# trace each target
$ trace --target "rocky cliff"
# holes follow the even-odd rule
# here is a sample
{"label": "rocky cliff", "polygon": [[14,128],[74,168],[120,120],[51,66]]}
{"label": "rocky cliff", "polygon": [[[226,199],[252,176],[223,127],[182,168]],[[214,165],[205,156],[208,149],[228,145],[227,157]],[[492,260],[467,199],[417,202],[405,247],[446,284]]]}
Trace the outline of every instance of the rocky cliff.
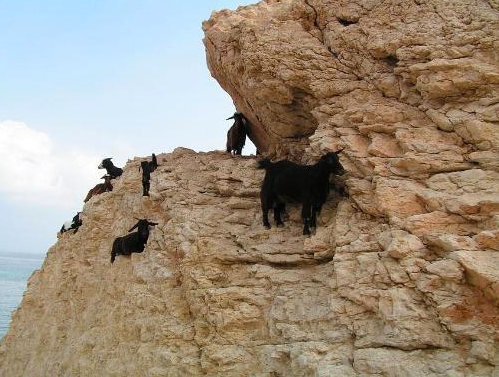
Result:
{"label": "rocky cliff", "polygon": [[[284,228],[262,229],[258,193],[263,175],[252,158],[237,158],[218,152],[197,154],[184,148],[158,157],[161,166],[153,175],[150,198],[142,198],[137,158],[127,164],[113,191],[92,199],[84,208],[83,225],[77,234],[64,234],[49,252],[43,267],[31,278],[25,296],[0,347],[0,375],[5,376],[422,376],[499,376],[499,35],[499,5],[498,1],[384,0],[271,0],[232,11],[216,12],[203,24],[208,65],[212,74],[253,124],[249,135],[261,151],[271,156],[285,156],[304,162],[314,162],[323,152],[343,148],[342,162],[348,172],[344,183],[351,196],[347,199],[331,196],[320,217],[316,234],[309,238],[302,237],[298,206],[289,206],[289,220]],[[144,253],[121,258],[111,267],[108,254],[114,237],[125,234],[135,221],[132,217],[146,217],[157,222]]]}

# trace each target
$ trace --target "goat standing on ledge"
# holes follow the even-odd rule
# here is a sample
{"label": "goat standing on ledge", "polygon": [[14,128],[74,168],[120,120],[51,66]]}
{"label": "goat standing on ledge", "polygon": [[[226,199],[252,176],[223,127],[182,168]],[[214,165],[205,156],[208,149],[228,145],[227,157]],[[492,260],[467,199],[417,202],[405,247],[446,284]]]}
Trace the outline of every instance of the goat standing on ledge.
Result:
{"label": "goat standing on ledge", "polygon": [[301,165],[285,160],[274,163],[267,159],[259,161],[259,168],[267,171],[262,186],[260,195],[263,215],[263,225],[269,230],[268,210],[274,208],[274,218],[277,226],[282,226],[281,212],[285,209],[284,201],[288,198],[303,204],[301,216],[304,224],[303,235],[310,235],[310,227],[316,228],[316,218],[327,198],[329,191],[329,174],[343,175],[345,171],[340,162],[338,154],[342,151],[326,153],[315,165]]}
{"label": "goat standing on ledge", "polygon": [[151,173],[155,171],[158,166],[156,155],[153,152],[152,156],[152,160],[151,162],[145,161],[141,161],[141,166],[138,171],[142,170],[142,178],[143,192],[143,196],[149,196],[150,182]]}
{"label": "goat standing on ledge", "polygon": [[111,253],[111,263],[114,263],[116,256],[121,255],[130,255],[133,253],[142,253],[148,240],[149,234],[149,226],[155,226],[159,224],[151,222],[145,219],[138,219],[138,222],[127,232],[131,232],[137,228],[137,232],[132,233],[122,237],[118,237],[114,240]]}
{"label": "goat standing on ledge", "polygon": [[242,155],[242,150],[245,144],[247,133],[247,125],[248,121],[242,113],[237,112],[231,117],[227,118],[227,120],[234,119],[234,123],[227,133],[227,138],[226,149],[227,153],[231,153],[234,151],[235,155]]}
{"label": "goat standing on ledge", "polygon": [[152,155],[152,161],[149,163],[151,168],[151,172],[154,172],[157,168],[159,166],[158,164],[156,155],[153,152]]}
{"label": "goat standing on ledge", "polygon": [[89,191],[85,199],[84,198],[84,203],[88,202],[92,197],[113,190],[113,187],[111,183],[111,176],[107,174],[100,178],[106,180],[102,183],[97,185]]}
{"label": "goat standing on ledge", "polygon": [[112,179],[114,179],[122,175],[123,171],[122,169],[115,166],[114,165],[111,161],[112,158],[105,158],[98,167],[100,169],[106,169],[108,175],[109,174],[110,175]]}

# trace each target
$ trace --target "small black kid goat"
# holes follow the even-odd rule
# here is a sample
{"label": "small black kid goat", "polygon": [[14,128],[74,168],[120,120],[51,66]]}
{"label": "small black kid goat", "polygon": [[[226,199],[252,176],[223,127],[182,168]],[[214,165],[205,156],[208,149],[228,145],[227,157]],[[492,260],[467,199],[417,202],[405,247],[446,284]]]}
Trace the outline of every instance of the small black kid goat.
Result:
{"label": "small black kid goat", "polygon": [[107,174],[111,176],[111,179],[114,179],[122,175],[123,171],[122,169],[115,166],[114,165],[111,161],[112,158],[105,158],[98,167],[100,169],[106,169],[107,173]]}
{"label": "small black kid goat", "polygon": [[143,196],[149,196],[150,183],[151,173],[155,171],[158,166],[156,155],[153,152],[152,156],[152,160],[151,162],[145,161],[141,161],[141,166],[138,170],[142,170],[142,178],[143,192]]}
{"label": "small black kid goat", "polygon": [[302,210],[301,215],[304,224],[303,235],[310,235],[310,227],[316,228],[316,217],[326,200],[330,189],[329,174],[341,175],[345,173],[338,156],[341,151],[326,153],[315,165],[300,165],[284,159],[273,164],[268,158],[259,162],[259,168],[267,171],[262,186],[260,195],[263,214],[263,225],[269,230],[268,210],[274,209],[274,218],[277,226],[282,226],[281,212],[283,212],[285,207],[284,201],[290,199],[296,202],[302,203]]}
{"label": "small black kid goat", "polygon": [[119,237],[114,240],[111,253],[111,263],[114,263],[116,256],[121,255],[130,255],[133,253],[141,253],[143,252],[149,236],[149,226],[155,226],[159,224],[151,222],[145,219],[138,219],[138,222],[128,231],[131,232],[137,228],[137,232],[132,233],[125,236]]}

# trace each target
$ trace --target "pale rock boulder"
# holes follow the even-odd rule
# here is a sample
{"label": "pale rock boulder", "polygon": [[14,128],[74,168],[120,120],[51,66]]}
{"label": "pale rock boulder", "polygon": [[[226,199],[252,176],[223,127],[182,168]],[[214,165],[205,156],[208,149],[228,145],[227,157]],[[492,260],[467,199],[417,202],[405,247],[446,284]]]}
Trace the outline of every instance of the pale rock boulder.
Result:
{"label": "pale rock boulder", "polygon": [[442,279],[459,281],[463,278],[464,274],[463,273],[463,269],[459,263],[453,260],[441,260],[432,263],[426,266],[425,268],[427,272],[440,276]]}
{"label": "pale rock boulder", "polygon": [[493,231],[485,231],[478,234],[475,238],[476,241],[481,248],[488,249],[492,249],[498,251],[499,251],[499,230],[495,230]]}
{"label": "pale rock boulder", "polygon": [[486,169],[494,170],[495,171],[499,171],[499,153],[495,153],[490,151],[476,151],[478,152],[473,152],[468,155],[468,160],[472,162],[477,163],[482,166]]}
{"label": "pale rock boulder", "polygon": [[396,259],[401,259],[410,255],[414,253],[423,251],[425,248],[425,246],[421,240],[416,236],[405,231],[401,230],[392,230],[394,231],[387,232],[380,235],[379,241],[382,246],[388,253],[392,257]]}
{"label": "pale rock boulder", "polygon": [[429,109],[426,111],[426,115],[432,120],[432,122],[436,124],[440,130],[447,131],[449,132],[454,130],[454,126],[452,122],[442,113],[434,109]]}
{"label": "pale rock boulder", "polygon": [[420,192],[424,190],[425,186],[415,182],[402,179],[392,179],[380,178],[375,180],[376,187],[375,188],[376,208],[389,216],[406,217],[426,213],[426,209],[417,198]]}
{"label": "pale rock boulder", "polygon": [[[484,360],[488,362],[492,365],[499,365],[499,360],[496,349],[491,342],[474,341],[471,348],[470,353],[471,358],[476,358]],[[469,361],[473,362],[473,359]]]}
{"label": "pale rock boulder", "polygon": [[497,267],[499,262],[499,254],[494,251],[456,251],[451,254],[451,257],[460,263],[467,270],[470,282],[474,285],[482,289],[484,293],[495,300],[499,300],[499,271]]}
{"label": "pale rock boulder", "polygon": [[423,237],[426,244],[432,247],[435,251],[440,252],[444,254],[450,252],[460,250],[477,250],[479,247],[473,238],[454,234],[438,233],[431,233],[427,234]]}

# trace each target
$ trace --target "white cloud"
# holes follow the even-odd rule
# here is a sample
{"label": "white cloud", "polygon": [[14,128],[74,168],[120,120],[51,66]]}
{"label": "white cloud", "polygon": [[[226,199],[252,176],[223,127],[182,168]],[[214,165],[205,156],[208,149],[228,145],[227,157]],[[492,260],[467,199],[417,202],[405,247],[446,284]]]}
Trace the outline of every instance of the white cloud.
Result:
{"label": "white cloud", "polygon": [[31,205],[50,206],[79,209],[83,204],[83,198],[91,187],[100,182],[100,178],[105,172],[96,168],[101,158],[86,151],[80,151],[70,146],[57,146],[47,134],[28,127],[25,123],[12,121],[0,122],[0,195],[4,196],[9,200]]}

